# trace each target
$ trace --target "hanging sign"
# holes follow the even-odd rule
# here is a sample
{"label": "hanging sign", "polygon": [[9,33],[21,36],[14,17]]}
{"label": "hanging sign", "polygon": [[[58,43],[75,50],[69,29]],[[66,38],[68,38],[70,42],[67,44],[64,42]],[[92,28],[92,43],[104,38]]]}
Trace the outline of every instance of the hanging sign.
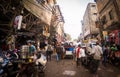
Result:
{"label": "hanging sign", "polygon": [[16,16],[14,22],[14,28],[21,29],[22,17],[24,16],[20,15],[18,16]]}

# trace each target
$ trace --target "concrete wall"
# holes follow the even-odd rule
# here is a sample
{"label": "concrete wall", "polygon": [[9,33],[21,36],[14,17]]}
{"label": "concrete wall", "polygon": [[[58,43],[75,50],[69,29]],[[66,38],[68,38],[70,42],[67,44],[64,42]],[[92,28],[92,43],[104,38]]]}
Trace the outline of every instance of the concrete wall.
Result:
{"label": "concrete wall", "polygon": [[116,0],[117,3],[119,8],[119,13],[120,11],[120,0]]}
{"label": "concrete wall", "polygon": [[[112,0],[97,0],[96,4],[97,2],[97,4],[99,15],[100,20],[101,18],[101,23],[103,20],[102,19],[105,15],[106,19],[106,21],[103,25],[102,23],[104,29],[108,30],[106,29],[110,26],[112,26],[113,22],[118,22],[119,20],[118,21],[118,16],[116,12],[115,6]],[[112,13],[113,19],[110,19],[110,13],[109,15],[110,11],[112,11]],[[118,4],[120,10],[120,0],[116,0]]]}
{"label": "concrete wall", "polygon": [[56,5],[55,8],[56,9],[55,12],[55,24],[54,24],[56,28],[57,36],[57,40],[58,42],[62,42],[64,37],[64,20],[60,9],[59,5]]}
{"label": "concrete wall", "polygon": [[[83,17],[83,24],[82,28],[84,37],[89,36],[87,35],[95,34],[99,32],[98,29],[97,27],[96,29],[96,25],[95,22],[97,18],[97,10],[96,3],[89,3],[86,9],[85,13]],[[94,6],[94,7],[93,8],[93,6]],[[90,37],[91,37],[91,36],[90,35]]]}
{"label": "concrete wall", "polygon": [[102,7],[106,7],[104,6],[110,1],[108,0],[95,0],[97,1],[96,4],[97,2],[98,13],[100,13],[100,11],[104,8]]}
{"label": "concrete wall", "polygon": [[[48,25],[50,25],[51,21],[52,11],[52,7],[50,7],[47,3],[43,4],[45,3],[40,3],[34,0],[23,0],[23,4],[26,9],[40,19],[41,19],[41,21]],[[50,3],[54,5],[52,1],[51,0],[52,3]],[[52,6],[52,5],[51,4],[51,6]]]}

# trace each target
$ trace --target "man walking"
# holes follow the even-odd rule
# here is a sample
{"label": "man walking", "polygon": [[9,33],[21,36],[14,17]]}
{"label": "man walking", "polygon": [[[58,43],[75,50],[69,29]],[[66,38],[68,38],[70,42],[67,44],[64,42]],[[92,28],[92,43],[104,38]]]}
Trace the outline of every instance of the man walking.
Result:
{"label": "man walking", "polygon": [[62,51],[63,47],[62,49],[61,44],[57,44],[56,51],[57,55],[56,56],[58,62],[61,58]]}
{"label": "man walking", "polygon": [[52,45],[48,44],[47,51],[46,50],[47,62],[49,58],[51,62],[51,56],[53,52],[53,49]]}
{"label": "man walking", "polygon": [[[93,48],[91,53],[89,54],[93,55],[94,62],[92,62],[96,64],[93,64],[90,66],[94,65],[94,73],[96,73],[100,63],[101,58],[103,53],[102,48],[99,44],[97,41],[96,44]],[[92,67],[91,69],[93,69]]]}
{"label": "man walking", "polygon": [[81,46],[79,44],[76,50],[76,65],[79,66],[80,64],[80,56],[81,58],[80,52]]}

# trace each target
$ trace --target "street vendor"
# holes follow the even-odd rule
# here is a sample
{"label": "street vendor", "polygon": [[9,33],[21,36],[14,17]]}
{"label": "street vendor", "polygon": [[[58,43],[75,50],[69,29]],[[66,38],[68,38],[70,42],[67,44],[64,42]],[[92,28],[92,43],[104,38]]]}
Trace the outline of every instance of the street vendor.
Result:
{"label": "street vendor", "polygon": [[28,42],[29,50],[29,54],[32,55],[36,53],[36,47],[31,43],[33,42]]}

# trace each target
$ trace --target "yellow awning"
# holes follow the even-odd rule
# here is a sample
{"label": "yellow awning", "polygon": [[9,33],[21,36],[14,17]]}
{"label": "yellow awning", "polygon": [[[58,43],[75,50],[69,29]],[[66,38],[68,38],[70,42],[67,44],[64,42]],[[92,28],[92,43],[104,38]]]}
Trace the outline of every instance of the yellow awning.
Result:
{"label": "yellow awning", "polygon": [[88,40],[85,40],[82,42],[87,43],[88,43]]}

